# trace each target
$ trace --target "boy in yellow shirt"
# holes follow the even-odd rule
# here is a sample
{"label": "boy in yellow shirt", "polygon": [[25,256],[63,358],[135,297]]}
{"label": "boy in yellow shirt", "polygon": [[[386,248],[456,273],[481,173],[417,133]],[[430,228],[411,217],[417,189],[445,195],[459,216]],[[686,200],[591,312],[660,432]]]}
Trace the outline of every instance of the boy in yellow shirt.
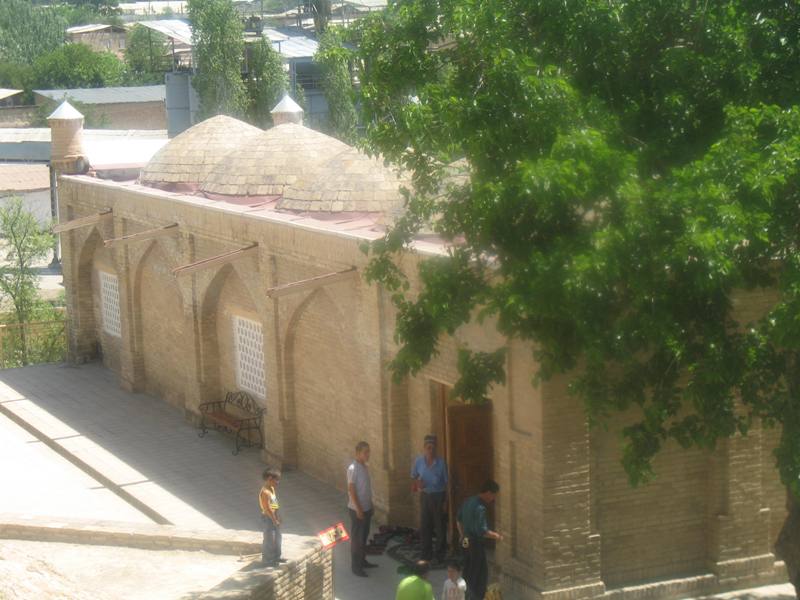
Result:
{"label": "boy in yellow shirt", "polygon": [[279,563],[286,562],[281,556],[281,543],[280,520],[278,515],[279,503],[276,492],[277,486],[280,480],[280,476],[275,470],[267,468],[263,471],[262,475],[264,482],[259,494],[259,503],[262,515],[263,526],[262,561],[263,566],[277,567]]}

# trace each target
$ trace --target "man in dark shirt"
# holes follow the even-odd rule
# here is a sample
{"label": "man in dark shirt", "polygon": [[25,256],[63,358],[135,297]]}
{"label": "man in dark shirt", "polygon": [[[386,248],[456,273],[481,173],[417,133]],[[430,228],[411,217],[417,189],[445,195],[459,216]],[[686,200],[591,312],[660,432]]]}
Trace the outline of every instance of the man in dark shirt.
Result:
{"label": "man in dark shirt", "polygon": [[502,536],[498,533],[489,529],[486,517],[486,509],[495,499],[499,491],[499,486],[495,481],[489,480],[481,487],[478,495],[467,498],[460,508],[457,519],[457,525],[465,555],[463,576],[467,584],[468,600],[483,600],[485,595],[488,582],[488,568],[484,545],[485,539],[502,540]]}

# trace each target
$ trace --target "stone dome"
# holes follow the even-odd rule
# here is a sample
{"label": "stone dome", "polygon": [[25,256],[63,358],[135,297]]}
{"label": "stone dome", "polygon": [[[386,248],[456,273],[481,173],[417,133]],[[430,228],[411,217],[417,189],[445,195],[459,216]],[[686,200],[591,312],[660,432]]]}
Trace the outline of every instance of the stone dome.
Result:
{"label": "stone dome", "polygon": [[285,123],[273,127],[252,138],[248,138],[247,142],[228,154],[212,168],[199,189],[206,193],[235,196],[266,196],[283,194],[286,187],[309,175],[323,162],[349,149],[347,145],[332,137],[295,123]]}
{"label": "stone dome", "polygon": [[410,181],[393,168],[385,166],[382,160],[370,157],[354,148],[348,148],[327,161],[311,173],[286,189],[283,198],[278,201],[277,208],[286,210],[310,212],[365,212],[395,214],[403,208],[405,200],[400,190],[402,186],[410,187]]}
{"label": "stone dome", "polygon": [[139,179],[142,184],[158,187],[196,186],[206,177],[211,169],[227,154],[233,150],[247,144],[249,140],[264,131],[238,120],[224,115],[220,115],[208,119],[191,127],[174,138],[155,154],[142,171]]}

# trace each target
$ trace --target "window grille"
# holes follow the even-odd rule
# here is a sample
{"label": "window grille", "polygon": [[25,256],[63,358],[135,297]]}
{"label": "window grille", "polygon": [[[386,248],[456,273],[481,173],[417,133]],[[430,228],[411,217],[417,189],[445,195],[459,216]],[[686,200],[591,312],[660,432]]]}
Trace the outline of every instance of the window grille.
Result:
{"label": "window grille", "polygon": [[106,272],[100,271],[101,307],[103,326],[104,331],[111,335],[121,337],[121,325],[119,295],[118,279],[116,276]]}
{"label": "window grille", "polygon": [[265,380],[262,325],[255,321],[234,315],[235,346],[237,365],[237,383],[239,387],[254,394],[263,399],[266,395]]}

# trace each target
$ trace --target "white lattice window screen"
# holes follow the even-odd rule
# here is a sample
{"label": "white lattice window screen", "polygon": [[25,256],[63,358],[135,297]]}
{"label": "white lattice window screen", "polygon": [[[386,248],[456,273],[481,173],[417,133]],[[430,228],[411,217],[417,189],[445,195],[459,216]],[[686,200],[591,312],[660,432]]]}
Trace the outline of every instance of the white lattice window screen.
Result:
{"label": "white lattice window screen", "polygon": [[117,337],[121,337],[121,325],[119,296],[118,277],[100,270],[101,306],[103,323],[103,327],[106,332]]}
{"label": "white lattice window screen", "polygon": [[255,394],[262,399],[266,396],[265,381],[262,325],[255,321],[241,317],[235,316],[234,321],[235,344],[237,364],[237,383],[239,387]]}

